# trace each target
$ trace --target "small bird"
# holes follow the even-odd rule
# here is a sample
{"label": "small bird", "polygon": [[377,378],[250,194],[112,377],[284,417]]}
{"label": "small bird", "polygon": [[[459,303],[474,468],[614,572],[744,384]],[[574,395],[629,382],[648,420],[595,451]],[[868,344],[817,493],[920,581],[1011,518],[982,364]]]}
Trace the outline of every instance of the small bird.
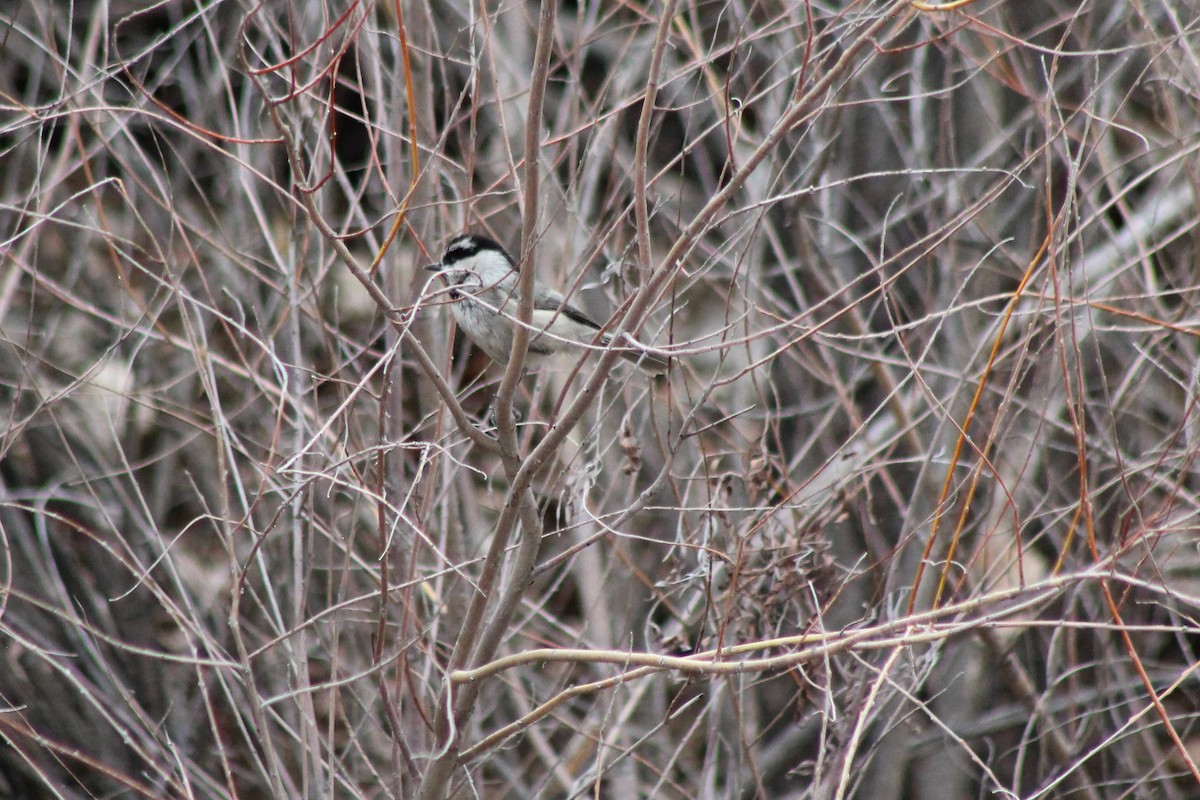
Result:
{"label": "small bird", "polygon": [[[486,236],[465,234],[454,238],[448,243],[439,263],[430,265],[424,269],[438,272],[450,290],[451,310],[458,324],[477,345],[496,362],[506,365],[510,354],[519,301],[517,282],[518,269],[515,261],[501,245]],[[597,339],[601,326],[570,304],[558,293],[540,284],[535,284],[527,359],[534,361],[562,352],[578,343],[608,346],[612,338],[605,333]],[[669,366],[667,360],[641,349],[632,343],[619,346],[619,354],[651,376],[663,375]]]}

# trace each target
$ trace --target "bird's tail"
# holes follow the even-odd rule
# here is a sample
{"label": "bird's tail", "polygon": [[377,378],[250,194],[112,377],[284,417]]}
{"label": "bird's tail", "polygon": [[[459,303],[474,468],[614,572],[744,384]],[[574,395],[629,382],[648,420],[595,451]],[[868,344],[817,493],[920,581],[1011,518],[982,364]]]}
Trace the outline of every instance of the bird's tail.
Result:
{"label": "bird's tail", "polygon": [[669,360],[643,350],[636,350],[625,348],[620,351],[623,358],[633,363],[644,372],[652,377],[658,377],[666,374],[669,366]]}
{"label": "bird's tail", "polygon": [[[621,357],[632,363],[647,374],[653,377],[661,376],[667,373],[669,366],[669,361],[640,347],[629,345],[624,345],[617,348]],[[611,338],[605,337],[602,343],[607,347],[611,342]]]}

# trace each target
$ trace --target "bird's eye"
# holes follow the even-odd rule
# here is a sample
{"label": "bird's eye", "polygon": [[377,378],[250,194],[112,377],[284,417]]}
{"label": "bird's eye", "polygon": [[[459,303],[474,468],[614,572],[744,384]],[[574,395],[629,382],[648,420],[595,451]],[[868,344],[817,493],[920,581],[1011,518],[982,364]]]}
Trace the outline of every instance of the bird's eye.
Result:
{"label": "bird's eye", "polygon": [[461,294],[457,288],[452,288],[449,292],[449,296],[452,300],[456,301],[461,298]]}

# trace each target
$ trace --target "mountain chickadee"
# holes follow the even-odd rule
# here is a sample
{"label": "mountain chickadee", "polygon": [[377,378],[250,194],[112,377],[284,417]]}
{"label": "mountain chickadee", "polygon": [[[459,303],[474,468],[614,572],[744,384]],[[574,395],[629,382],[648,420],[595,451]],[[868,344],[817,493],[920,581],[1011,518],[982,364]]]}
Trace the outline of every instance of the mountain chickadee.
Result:
{"label": "mountain chickadee", "polygon": [[[519,301],[517,286],[518,269],[514,260],[500,244],[485,236],[466,234],[453,238],[446,247],[440,263],[429,265],[425,269],[438,272],[450,290],[451,310],[458,324],[483,351],[499,364],[507,364],[510,354]],[[533,362],[560,352],[576,343],[591,344],[594,340],[600,348],[610,345],[611,337],[606,334],[596,340],[601,326],[571,305],[559,293],[535,283],[527,360]],[[663,375],[669,364],[665,359],[632,346],[623,346],[618,350],[621,356],[652,376]]]}

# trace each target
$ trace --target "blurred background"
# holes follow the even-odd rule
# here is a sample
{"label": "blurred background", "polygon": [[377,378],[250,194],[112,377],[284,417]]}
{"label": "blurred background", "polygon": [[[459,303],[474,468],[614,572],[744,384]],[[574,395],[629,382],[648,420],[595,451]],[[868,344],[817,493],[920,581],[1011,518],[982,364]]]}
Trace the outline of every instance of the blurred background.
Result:
{"label": "blurred background", "polygon": [[[452,797],[842,798],[1182,798],[1197,796],[1200,567],[1197,399],[1200,3],[976,1],[935,8],[907,2],[561,3],[545,72],[536,69],[537,3],[161,2],[28,0],[0,13],[0,797],[49,797]],[[636,298],[648,301],[635,335],[673,357],[664,381],[619,364],[531,484],[541,528],[520,525],[491,566],[518,601],[508,616],[478,590],[488,549],[516,492],[503,461],[463,432],[433,381],[440,374],[474,427],[493,436],[500,370],[458,334],[428,271],[450,235],[474,230],[521,254],[523,221],[534,233],[537,278],[613,325]],[[481,678],[448,746],[436,723],[447,706],[447,667],[475,602],[505,635],[470,665],[539,648],[581,651],[569,662],[526,661]],[[515,395],[521,453],[543,441],[597,367],[594,354],[528,370]],[[691,656],[737,645],[741,669],[636,669],[614,653]],[[514,566],[524,537],[541,537],[532,576]],[[526,136],[539,142],[540,180],[527,195]],[[530,132],[530,88],[546,80],[540,127]],[[457,765],[440,784],[428,766],[449,757]]]}

